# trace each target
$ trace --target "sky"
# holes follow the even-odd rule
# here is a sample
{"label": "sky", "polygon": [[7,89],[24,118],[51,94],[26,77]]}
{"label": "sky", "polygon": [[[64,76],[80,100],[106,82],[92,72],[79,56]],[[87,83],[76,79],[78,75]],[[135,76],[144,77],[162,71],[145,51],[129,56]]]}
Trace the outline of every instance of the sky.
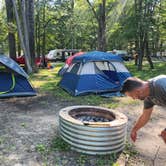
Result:
{"label": "sky", "polygon": [[3,4],[3,0],[0,0],[0,9],[1,9]]}

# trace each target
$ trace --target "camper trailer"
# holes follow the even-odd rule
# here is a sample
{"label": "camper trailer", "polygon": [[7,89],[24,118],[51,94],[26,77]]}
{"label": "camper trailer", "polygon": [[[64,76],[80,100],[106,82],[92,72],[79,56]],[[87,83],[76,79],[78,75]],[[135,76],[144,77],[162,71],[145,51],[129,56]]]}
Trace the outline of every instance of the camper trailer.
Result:
{"label": "camper trailer", "polygon": [[80,51],[76,49],[53,49],[55,50],[50,50],[48,54],[47,53],[46,57],[48,60],[49,61],[54,61],[52,62],[59,61],[64,61],[70,56]]}

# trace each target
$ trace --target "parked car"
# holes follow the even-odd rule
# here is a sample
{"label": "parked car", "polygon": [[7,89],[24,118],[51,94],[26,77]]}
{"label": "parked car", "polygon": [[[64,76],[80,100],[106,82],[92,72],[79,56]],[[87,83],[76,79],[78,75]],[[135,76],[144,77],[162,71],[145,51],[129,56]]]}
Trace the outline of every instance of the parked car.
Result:
{"label": "parked car", "polygon": [[132,56],[127,53],[127,51],[123,50],[113,50],[112,53],[114,53],[116,55],[120,56],[123,60],[128,61],[132,59],[133,59]]}
{"label": "parked car", "polygon": [[[16,58],[16,62],[21,65],[25,65],[25,60],[24,55],[22,55]],[[36,57],[35,60],[35,64],[38,66],[36,67],[41,67],[42,65],[42,57],[40,56],[41,57]],[[46,64],[48,61],[46,57],[45,60]]]}

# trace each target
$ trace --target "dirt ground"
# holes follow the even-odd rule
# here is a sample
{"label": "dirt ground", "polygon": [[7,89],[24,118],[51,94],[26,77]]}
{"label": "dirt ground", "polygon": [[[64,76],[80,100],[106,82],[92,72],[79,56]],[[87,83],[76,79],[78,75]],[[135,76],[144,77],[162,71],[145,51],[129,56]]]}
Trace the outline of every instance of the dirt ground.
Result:
{"label": "dirt ground", "polygon": [[[60,165],[69,166],[74,166],[81,165],[76,162],[78,158],[78,152],[68,152],[64,153],[58,152],[51,153],[45,158],[42,157],[40,153],[36,150],[36,146],[40,144],[49,145],[51,141],[58,133],[58,113],[60,109],[69,106],[79,104],[66,101],[60,101],[47,94],[41,94],[35,97],[23,98],[0,99],[0,166],[43,166],[47,165],[52,166],[62,166]],[[134,145],[135,149],[140,153],[133,161],[127,161],[127,159],[121,156],[117,159],[120,166],[140,166],[155,166],[166,166],[166,146],[158,135],[162,129],[166,127],[166,111],[162,108],[156,107],[151,120],[146,126],[146,127],[139,132],[138,139]],[[129,133],[131,126],[137,118],[141,111],[142,106],[140,102],[140,105],[127,105],[122,108],[117,108],[118,111],[122,112],[129,117],[128,131],[128,140],[130,144]],[[97,158],[93,156],[88,159],[90,160],[87,165],[85,162],[83,165],[88,166],[95,166],[94,162]]]}

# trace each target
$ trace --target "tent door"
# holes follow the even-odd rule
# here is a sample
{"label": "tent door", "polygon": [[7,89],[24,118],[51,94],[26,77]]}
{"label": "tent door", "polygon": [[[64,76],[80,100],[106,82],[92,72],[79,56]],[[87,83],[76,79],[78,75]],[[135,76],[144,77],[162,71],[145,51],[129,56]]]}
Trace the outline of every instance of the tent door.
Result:
{"label": "tent door", "polygon": [[0,95],[3,94],[7,93],[14,89],[15,85],[15,77],[13,73],[10,74],[10,73],[1,72],[0,75],[1,78],[2,76],[3,83],[4,84],[0,85]]}
{"label": "tent door", "polygon": [[118,84],[119,84],[119,80],[116,69],[115,68],[113,64],[107,61],[103,61],[101,62],[95,62],[95,65],[99,71],[100,71],[105,75],[107,79],[113,83]]}

